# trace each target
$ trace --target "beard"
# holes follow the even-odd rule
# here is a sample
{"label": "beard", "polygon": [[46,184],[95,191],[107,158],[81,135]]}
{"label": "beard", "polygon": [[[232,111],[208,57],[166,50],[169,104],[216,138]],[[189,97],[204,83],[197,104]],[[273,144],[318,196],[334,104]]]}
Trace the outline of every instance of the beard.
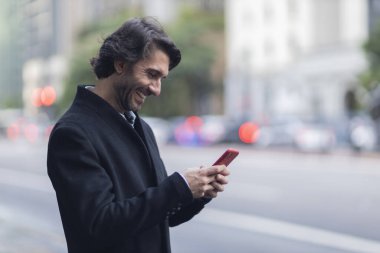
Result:
{"label": "beard", "polygon": [[115,94],[116,102],[119,108],[123,111],[133,111],[137,108],[133,108],[132,103],[133,94],[134,90],[139,86],[137,85],[131,84],[123,82],[120,82],[115,84],[114,89]]}
{"label": "beard", "polygon": [[114,85],[114,89],[116,101],[117,106],[123,111],[131,111],[136,112],[140,110],[145,100],[145,98],[151,95],[151,92],[145,86],[131,80],[125,80],[118,82]]}

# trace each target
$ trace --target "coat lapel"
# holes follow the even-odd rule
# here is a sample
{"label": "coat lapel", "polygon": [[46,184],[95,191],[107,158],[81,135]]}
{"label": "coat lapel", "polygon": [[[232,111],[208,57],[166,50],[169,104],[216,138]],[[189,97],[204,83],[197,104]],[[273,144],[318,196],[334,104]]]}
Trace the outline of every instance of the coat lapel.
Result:
{"label": "coat lapel", "polygon": [[151,157],[156,177],[157,184],[161,183],[167,176],[167,175],[164,164],[163,163],[160,156],[157,144],[155,140],[155,138],[151,130],[148,126],[146,122],[143,121],[139,118],[140,123],[141,121],[142,131],[146,141],[146,145]]}

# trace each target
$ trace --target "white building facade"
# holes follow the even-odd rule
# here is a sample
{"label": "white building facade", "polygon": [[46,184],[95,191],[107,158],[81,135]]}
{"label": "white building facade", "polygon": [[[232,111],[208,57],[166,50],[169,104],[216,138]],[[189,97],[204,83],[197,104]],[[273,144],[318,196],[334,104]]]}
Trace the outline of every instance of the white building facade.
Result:
{"label": "white building facade", "polygon": [[362,43],[366,40],[368,31],[368,16],[367,1],[363,0],[226,0],[225,10],[226,14],[226,37],[227,59],[225,89],[225,112],[230,118],[239,119],[244,118],[259,121],[269,117],[275,117],[287,115],[298,116],[320,116],[330,118],[340,117],[345,114],[344,99],[345,94],[357,80],[357,75],[367,66],[362,49]]}

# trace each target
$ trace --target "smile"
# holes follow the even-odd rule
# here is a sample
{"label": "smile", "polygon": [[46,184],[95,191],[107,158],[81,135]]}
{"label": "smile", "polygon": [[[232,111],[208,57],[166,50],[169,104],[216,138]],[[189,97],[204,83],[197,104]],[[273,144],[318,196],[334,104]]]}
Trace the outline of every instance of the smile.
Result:
{"label": "smile", "polygon": [[141,99],[141,102],[145,102],[144,101],[146,97],[141,91],[136,91],[137,99],[138,97],[140,101]]}

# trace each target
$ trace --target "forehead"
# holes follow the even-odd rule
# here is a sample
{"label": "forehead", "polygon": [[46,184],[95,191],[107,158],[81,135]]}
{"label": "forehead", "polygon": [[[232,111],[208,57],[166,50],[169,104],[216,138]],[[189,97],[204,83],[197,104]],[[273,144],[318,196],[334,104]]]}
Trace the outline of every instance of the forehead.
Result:
{"label": "forehead", "polygon": [[169,56],[162,50],[157,48],[153,48],[149,55],[146,57],[138,61],[135,65],[136,68],[143,69],[152,69],[158,71],[162,73],[162,75],[167,76],[169,71],[169,67],[170,61]]}

